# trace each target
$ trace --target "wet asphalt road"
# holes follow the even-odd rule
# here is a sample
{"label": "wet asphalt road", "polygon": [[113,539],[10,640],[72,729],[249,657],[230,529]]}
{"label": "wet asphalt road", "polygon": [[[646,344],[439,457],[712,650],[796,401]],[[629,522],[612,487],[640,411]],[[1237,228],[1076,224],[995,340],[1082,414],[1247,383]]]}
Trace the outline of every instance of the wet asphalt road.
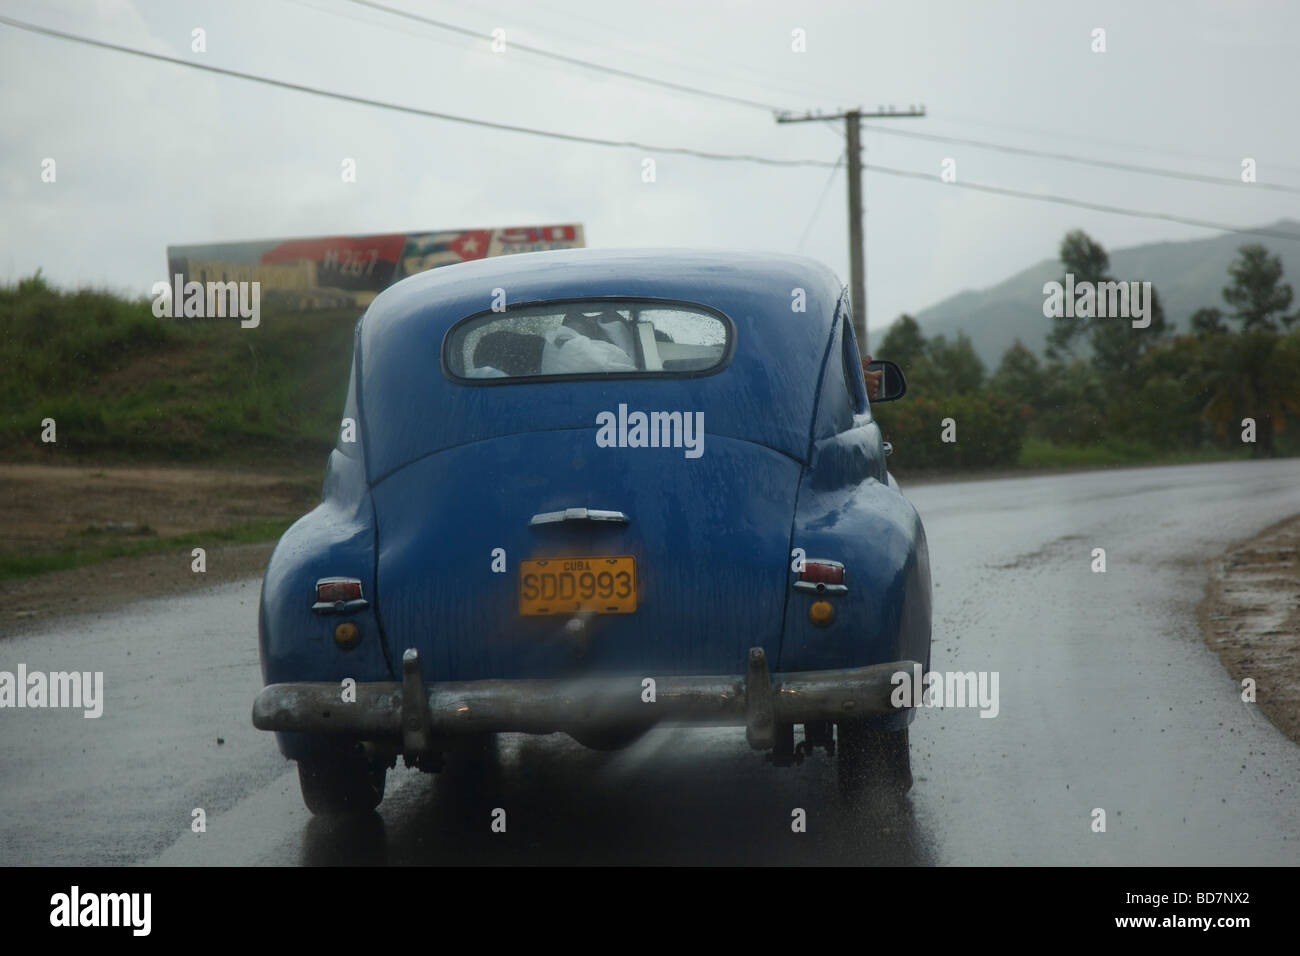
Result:
{"label": "wet asphalt road", "polygon": [[[1300,510],[1300,465],[1293,461],[1226,464],[923,486],[908,490],[927,524],[935,585],[934,670],[999,671],[1000,713],[988,720],[975,709],[923,709],[911,727],[915,789],[903,800],[846,804],[836,793],[834,763],[821,751],[797,768],[773,769],[746,746],[742,730],[660,728],[620,753],[592,753],[564,737],[504,737],[495,760],[432,777],[398,768],[377,816],[347,825],[312,819],[301,804],[295,770],[249,722],[250,704],[260,686],[256,644],[257,581],[234,584],[0,639],[0,670],[103,670],[106,700],[103,717],[85,720],[79,711],[0,710],[0,864],[636,863],[1207,864],[1300,864],[1300,751],[1249,704],[1201,641],[1195,611],[1203,592],[1207,562],[1230,544]],[[1094,547],[1106,548],[1107,573],[1090,571]],[[790,832],[793,809],[807,811],[807,833]],[[1091,832],[1092,809],[1106,809],[1106,833]],[[194,807],[206,811],[206,833],[190,831]],[[506,811],[506,833],[489,830],[494,808]]]}

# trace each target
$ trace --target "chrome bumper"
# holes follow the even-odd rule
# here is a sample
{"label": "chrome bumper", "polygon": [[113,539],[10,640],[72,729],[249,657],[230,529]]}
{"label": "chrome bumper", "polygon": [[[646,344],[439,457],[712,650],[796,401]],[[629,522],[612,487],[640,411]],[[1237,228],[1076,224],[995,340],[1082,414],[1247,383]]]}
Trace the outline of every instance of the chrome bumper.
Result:
{"label": "chrome bumper", "polygon": [[464,735],[503,732],[543,734],[600,727],[682,721],[746,727],[748,742],[757,750],[773,749],[779,726],[898,712],[890,700],[896,672],[912,673],[921,665],[907,660],[848,669],[770,674],[763,648],[750,649],[745,675],[655,677],[653,702],[643,677],[598,677],[423,683],[416,650],[404,652],[402,682],[357,683],[354,702],[345,702],[339,683],[285,683],[266,686],[256,699],[252,712],[254,726],[261,730],[349,736],[361,739],[399,738],[404,753],[429,753],[437,740]]}

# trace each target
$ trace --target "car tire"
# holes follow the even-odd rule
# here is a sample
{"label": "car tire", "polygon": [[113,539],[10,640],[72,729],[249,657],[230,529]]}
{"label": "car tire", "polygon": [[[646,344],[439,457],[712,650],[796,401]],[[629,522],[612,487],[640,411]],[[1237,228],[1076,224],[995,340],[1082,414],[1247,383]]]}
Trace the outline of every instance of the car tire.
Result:
{"label": "car tire", "polygon": [[340,754],[327,757],[298,760],[300,786],[304,802],[310,812],[316,815],[354,815],[368,813],[378,806],[384,795],[387,768],[383,765],[371,764],[358,754]]}
{"label": "car tire", "polygon": [[856,796],[871,789],[882,793],[903,794],[911,789],[913,781],[910,765],[910,753],[908,729],[893,731],[880,730],[863,721],[840,721],[837,726],[838,775],[841,792],[847,796]]}

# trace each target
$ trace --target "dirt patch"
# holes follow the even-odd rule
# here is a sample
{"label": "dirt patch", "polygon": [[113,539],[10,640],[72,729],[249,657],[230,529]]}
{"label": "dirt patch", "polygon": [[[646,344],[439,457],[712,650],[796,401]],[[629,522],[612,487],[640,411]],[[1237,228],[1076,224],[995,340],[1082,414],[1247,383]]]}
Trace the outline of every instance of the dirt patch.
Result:
{"label": "dirt patch", "polygon": [[249,520],[303,514],[319,501],[321,468],[309,477],[301,472],[284,472],[156,467],[72,467],[31,464],[0,464],[0,551],[12,554],[44,550],[102,535],[167,536],[231,526]]}
{"label": "dirt patch", "polygon": [[11,610],[0,618],[0,639],[30,630],[62,616],[107,612],[136,600],[187,594],[227,582],[262,576],[275,543],[270,542],[211,548],[207,550],[205,574],[192,572],[189,552],[165,553],[108,560],[91,566],[47,573],[5,583],[5,594]]}
{"label": "dirt patch", "polygon": [[1234,546],[1213,563],[1205,598],[1198,609],[1205,639],[1238,684],[1248,677],[1255,681],[1257,704],[1275,725],[1295,742],[1300,743],[1300,515],[1272,526],[1249,541]]}
{"label": "dirt patch", "polygon": [[[263,573],[274,543],[264,526],[290,521],[312,509],[319,501],[321,470],[231,469],[176,467],[57,466],[9,463],[0,465],[0,560],[21,568],[47,557],[72,559],[45,573],[23,575],[21,569],[3,581],[9,612],[0,617],[0,637],[28,629],[61,614],[103,611],[140,598],[179,594]],[[206,572],[192,571],[191,543],[176,547],[174,538],[193,535],[206,552]],[[114,557],[117,545],[136,548],[129,557]]]}

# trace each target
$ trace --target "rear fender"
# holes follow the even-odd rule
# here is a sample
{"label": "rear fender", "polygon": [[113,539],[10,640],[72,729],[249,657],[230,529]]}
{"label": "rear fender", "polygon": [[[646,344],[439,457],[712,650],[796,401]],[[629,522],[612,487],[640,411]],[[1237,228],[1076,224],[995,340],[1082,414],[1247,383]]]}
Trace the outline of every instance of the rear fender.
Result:
{"label": "rear fender", "polygon": [[[263,677],[266,684],[288,681],[367,681],[395,679],[386,654],[376,610],[375,567],[375,537],[372,505],[364,486],[361,463],[334,450],[327,473],[325,498],[319,506],[293,524],[276,545],[264,577],[259,614],[259,641]],[[319,614],[312,611],[317,579],[334,575],[361,579],[363,596],[370,604],[365,609],[344,614]],[[335,627],[346,620],[358,625],[360,641],[352,650],[342,650],[334,640]]]}
{"label": "rear fender", "polygon": [[[864,666],[901,659],[929,663],[931,636],[931,584],[925,531],[914,507],[893,487],[873,479],[836,488],[823,488],[808,477],[802,483],[792,542],[808,559],[825,558],[845,563],[845,594],[825,595],[793,589],[798,573],[789,571],[790,586],[779,665],[781,671],[805,671]],[[808,615],[812,603],[821,600],[830,602],[835,616],[830,626],[815,626]],[[912,716],[910,711],[899,714],[900,728]]]}

